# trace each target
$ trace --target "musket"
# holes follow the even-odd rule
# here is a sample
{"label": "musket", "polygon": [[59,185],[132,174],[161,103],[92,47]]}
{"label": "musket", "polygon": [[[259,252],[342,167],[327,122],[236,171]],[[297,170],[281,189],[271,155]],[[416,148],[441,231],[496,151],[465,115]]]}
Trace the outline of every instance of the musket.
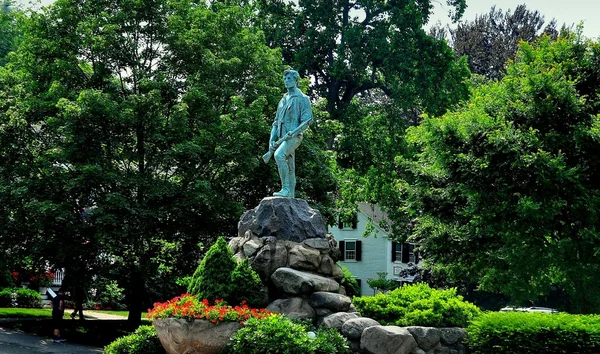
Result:
{"label": "musket", "polygon": [[312,118],[300,124],[294,131],[293,131],[291,136],[285,135],[281,138],[276,141],[273,145],[273,148],[269,149],[267,153],[262,156],[262,158],[265,164],[269,162],[272,156],[279,146],[285,141],[289,138],[292,137],[300,131],[303,131],[305,127],[309,124],[312,119]]}

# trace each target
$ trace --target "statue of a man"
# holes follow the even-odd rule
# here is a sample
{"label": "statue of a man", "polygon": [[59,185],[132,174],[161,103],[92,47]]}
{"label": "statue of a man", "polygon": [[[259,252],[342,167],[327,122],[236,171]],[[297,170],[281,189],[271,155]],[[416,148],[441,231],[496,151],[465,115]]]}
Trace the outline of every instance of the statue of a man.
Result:
{"label": "statue of a man", "polygon": [[292,70],[285,70],[283,76],[284,84],[288,91],[279,102],[275,119],[272,128],[270,136],[269,147],[270,153],[274,154],[281,181],[282,189],[272,195],[277,196],[294,198],[296,182],[295,171],[295,151],[303,139],[302,132],[308,128],[309,122],[313,119],[311,105],[309,98],[298,89],[299,72]]}

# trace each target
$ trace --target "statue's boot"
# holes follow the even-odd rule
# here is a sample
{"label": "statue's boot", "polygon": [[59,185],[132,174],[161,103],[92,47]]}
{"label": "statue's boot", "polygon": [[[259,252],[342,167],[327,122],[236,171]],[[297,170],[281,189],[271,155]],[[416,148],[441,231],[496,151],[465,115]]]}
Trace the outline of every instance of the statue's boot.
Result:
{"label": "statue's boot", "polygon": [[289,171],[288,166],[284,163],[280,163],[278,160],[278,168],[280,176],[282,187],[282,188],[279,192],[275,192],[272,196],[288,197],[290,196],[289,183]]}

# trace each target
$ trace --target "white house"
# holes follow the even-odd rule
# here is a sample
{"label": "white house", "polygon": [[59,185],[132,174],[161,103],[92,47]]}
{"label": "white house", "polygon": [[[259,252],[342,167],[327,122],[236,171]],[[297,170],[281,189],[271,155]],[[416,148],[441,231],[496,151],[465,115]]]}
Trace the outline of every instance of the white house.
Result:
{"label": "white house", "polygon": [[[408,263],[418,264],[418,255],[414,251],[415,245],[408,243],[398,243],[390,240],[387,233],[378,226],[386,217],[378,206],[361,202],[354,223],[340,223],[335,226],[330,226],[329,231],[338,243],[342,256],[339,264],[348,268],[360,285],[362,295],[373,295],[374,291],[368,285],[366,281],[372,278],[378,278],[377,272],[386,272],[388,277],[400,282],[412,282],[414,277],[401,277],[399,273],[403,269],[408,268]],[[373,232],[367,237],[363,236],[370,218],[373,225]]]}

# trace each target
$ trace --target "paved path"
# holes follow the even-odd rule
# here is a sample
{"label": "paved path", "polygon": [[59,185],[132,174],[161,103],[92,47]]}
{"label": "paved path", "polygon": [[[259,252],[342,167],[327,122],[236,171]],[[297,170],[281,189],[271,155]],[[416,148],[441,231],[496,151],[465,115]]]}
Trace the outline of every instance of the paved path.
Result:
{"label": "paved path", "polygon": [[49,353],[89,354],[103,352],[102,348],[66,343],[54,343],[51,338],[38,336],[0,327],[0,354],[26,354]]}

